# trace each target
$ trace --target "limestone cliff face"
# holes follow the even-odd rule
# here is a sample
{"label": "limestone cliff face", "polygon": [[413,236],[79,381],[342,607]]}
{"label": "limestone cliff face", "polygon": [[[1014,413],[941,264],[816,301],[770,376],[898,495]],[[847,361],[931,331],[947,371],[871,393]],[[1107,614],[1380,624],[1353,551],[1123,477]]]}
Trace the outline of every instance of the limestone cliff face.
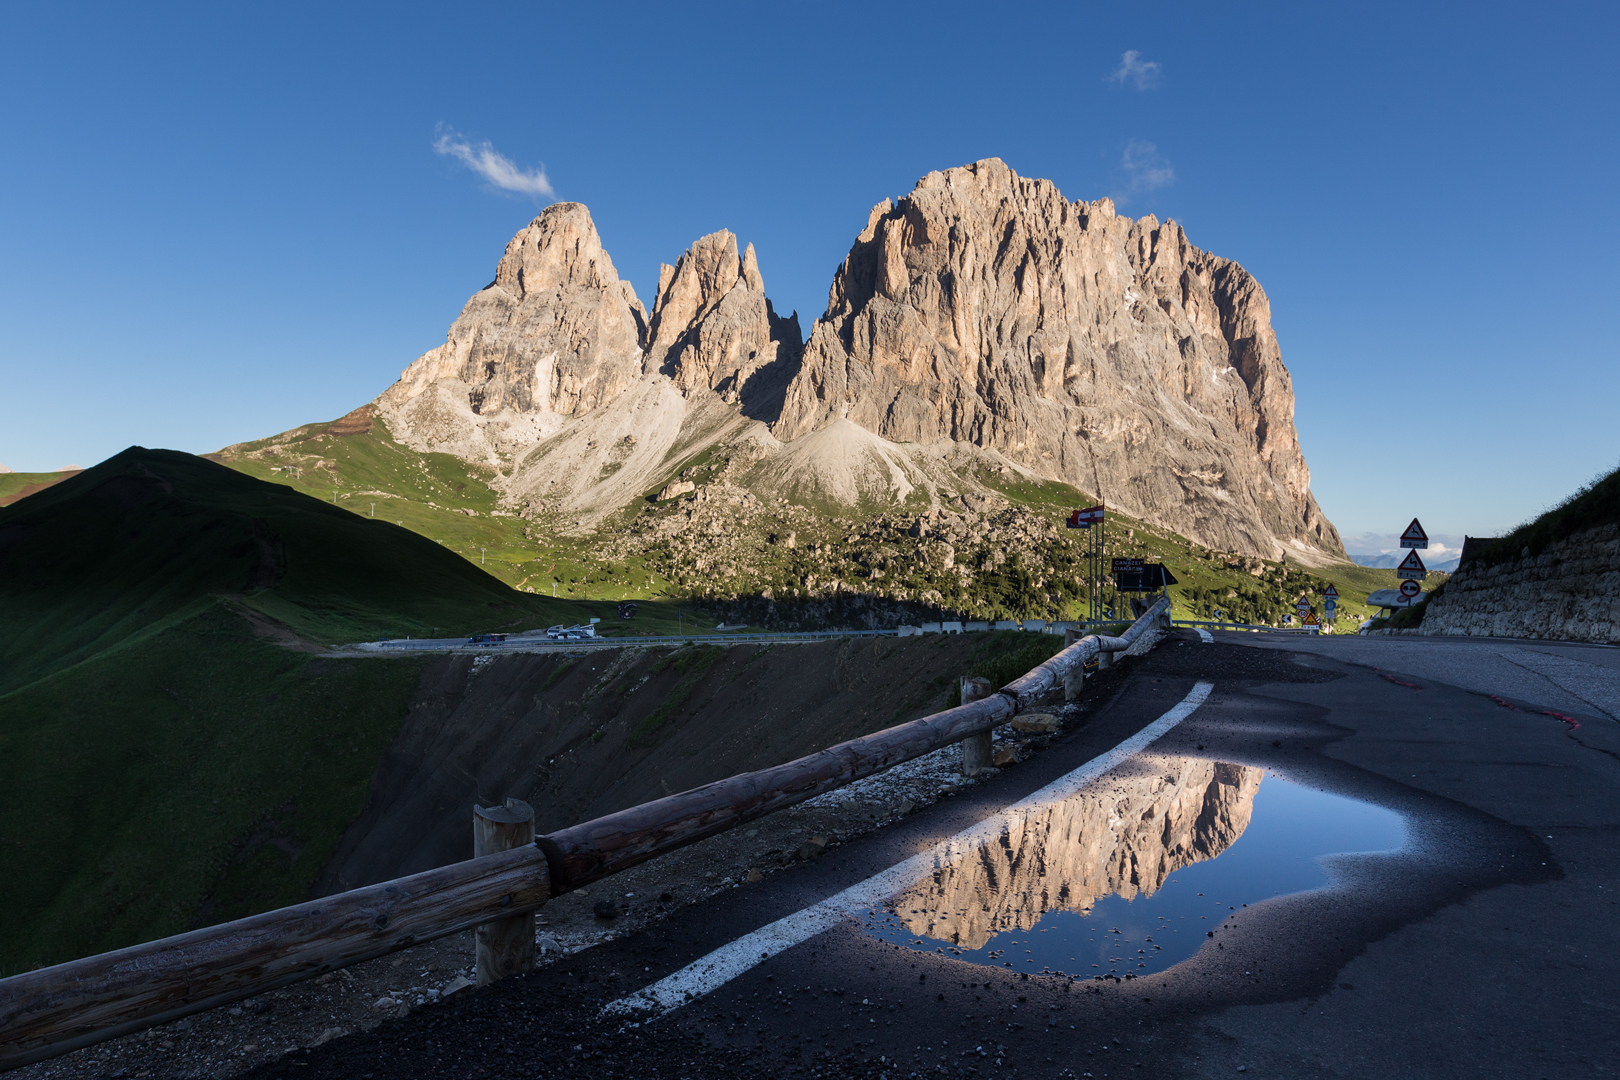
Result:
{"label": "limestone cliff face", "polygon": [[560,202],[547,208],[508,243],[493,282],[470,299],[450,329],[445,343],[415,361],[381,400],[383,405],[402,406],[447,379],[461,383],[470,411],[480,416],[508,409],[522,413],[542,411],[569,417],[590,411],[614,399],[641,375],[645,313],[630,284],[619,278],[584,205]]}
{"label": "limestone cliff face", "polygon": [[663,264],[649,329],[648,367],[669,376],[683,392],[701,388],[714,391],[729,403],[759,396],[769,379],[762,375],[779,361],[795,364],[803,347],[796,313],[785,320],[777,316],[766,294],[752,243],[739,260],[736,237],[725,229],[696,241],[673,267]]}
{"label": "limestone cliff face", "polygon": [[1022,816],[1000,842],[960,853],[894,905],[911,931],[979,950],[996,934],[1011,929],[1030,929],[1050,910],[1090,911],[1096,899],[1117,893],[1127,899],[1155,893],[1177,869],[1220,855],[1247,830],[1263,770],[1194,758],[1143,758],[1136,774],[1111,777],[1108,784]]}
{"label": "limestone cliff face", "polygon": [[1049,181],[1024,179],[993,159],[925,176],[901,203],[877,205],[833,283],[826,315],[816,323],[773,433],[785,442],[846,419],[889,440],[905,443],[963,442],[994,449],[1040,475],[1066,480],[1124,510],[1210,545],[1274,558],[1284,550],[1343,558],[1342,543],[1309,492],[1309,474],[1294,434],[1292,382],[1281,361],[1264,292],[1242,267],[1192,247],[1176,223],[1118,217],[1110,201],[1069,203]]}

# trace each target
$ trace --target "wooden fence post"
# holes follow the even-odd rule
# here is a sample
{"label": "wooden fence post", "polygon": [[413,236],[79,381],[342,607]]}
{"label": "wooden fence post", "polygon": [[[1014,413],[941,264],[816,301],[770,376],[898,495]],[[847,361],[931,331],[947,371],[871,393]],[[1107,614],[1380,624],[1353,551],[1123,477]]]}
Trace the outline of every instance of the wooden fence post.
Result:
{"label": "wooden fence post", "polygon": [[[536,960],[534,913],[527,913],[478,925],[476,929],[476,984],[484,985],[510,975],[532,970]],[[474,858],[480,857],[533,844],[535,837],[534,812],[530,804],[509,797],[502,805],[487,807],[474,806]]]}
{"label": "wooden fence post", "polygon": [[[962,758],[961,767],[963,775],[970,777],[977,775],[982,770],[993,766],[993,748],[991,731],[987,730],[969,736],[960,742]],[[961,680],[961,700],[964,705],[988,697],[993,689],[989,681],[983,678],[963,676]]]}
{"label": "wooden fence post", "polygon": [[1083,665],[1076,665],[1064,678],[1064,698],[1066,702],[1073,702],[1081,696],[1084,684],[1085,674]]}

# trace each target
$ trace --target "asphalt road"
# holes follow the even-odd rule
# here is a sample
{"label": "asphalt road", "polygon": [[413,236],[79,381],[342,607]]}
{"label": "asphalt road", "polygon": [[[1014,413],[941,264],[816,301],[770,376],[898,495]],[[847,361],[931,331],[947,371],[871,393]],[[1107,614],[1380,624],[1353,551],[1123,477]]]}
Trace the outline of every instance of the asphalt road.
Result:
{"label": "asphalt road", "polygon": [[[1184,630],[1098,687],[1088,721],[1024,764],[811,861],[676,913],[650,930],[596,947],[532,973],[263,1067],[256,1075],[319,1077],[1017,1076],[1022,1077],[1563,1077],[1607,1074],[1620,1058],[1620,727],[1614,720],[1615,651],[1500,642],[1219,635],[1207,645]],[[1151,747],[1096,781],[1097,796],[1169,761],[1222,761],[1386,807],[1404,816],[1410,839],[1400,850],[1330,859],[1331,884],[1233,911],[1192,958],[1157,974],[1125,979],[1025,974],[886,943],[849,918],[747,967],[713,990],[639,1023],[603,1008],[676,974],[753,932],[803,911],[990,817],[1091,762],[1173,710],[1203,680],[1215,684],[1207,700]]]}
{"label": "asphalt road", "polygon": [[1466,689],[1536,702],[1542,707],[1575,713],[1582,711],[1620,721],[1620,647],[1509,639],[1439,637],[1362,637],[1354,635],[1307,637],[1276,634],[1216,634],[1220,639],[1269,648],[1308,653],[1377,669],[1403,672]]}

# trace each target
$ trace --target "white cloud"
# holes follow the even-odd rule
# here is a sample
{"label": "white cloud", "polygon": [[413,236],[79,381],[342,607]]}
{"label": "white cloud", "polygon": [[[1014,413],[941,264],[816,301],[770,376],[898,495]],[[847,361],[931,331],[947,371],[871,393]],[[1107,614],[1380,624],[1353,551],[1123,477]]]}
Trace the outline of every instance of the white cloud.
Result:
{"label": "white cloud", "polygon": [[1175,175],[1172,166],[1158,152],[1154,143],[1138,140],[1133,140],[1127,144],[1123,153],[1121,163],[1130,181],[1130,190],[1134,192],[1151,191],[1174,183]]}
{"label": "white cloud", "polygon": [[[1354,556],[1373,556],[1381,554],[1396,554],[1404,556],[1405,550],[1400,547],[1400,533],[1379,534],[1363,533],[1364,534],[1340,536],[1348,554]],[[1426,560],[1438,557],[1453,557],[1460,553],[1464,537],[1455,535],[1429,534],[1429,547],[1419,555]]]}
{"label": "white cloud", "polygon": [[1159,62],[1142,60],[1139,51],[1129,50],[1124,53],[1119,67],[1107,77],[1107,81],[1113,82],[1123,85],[1130,81],[1139,91],[1152,88],[1159,84],[1162,70]]}
{"label": "white cloud", "polygon": [[516,193],[554,198],[554,191],[542,166],[531,171],[525,171],[519,168],[508,158],[494,150],[492,144],[487,141],[474,145],[452,130],[441,130],[433,148],[437,153],[455,158],[499,188]]}

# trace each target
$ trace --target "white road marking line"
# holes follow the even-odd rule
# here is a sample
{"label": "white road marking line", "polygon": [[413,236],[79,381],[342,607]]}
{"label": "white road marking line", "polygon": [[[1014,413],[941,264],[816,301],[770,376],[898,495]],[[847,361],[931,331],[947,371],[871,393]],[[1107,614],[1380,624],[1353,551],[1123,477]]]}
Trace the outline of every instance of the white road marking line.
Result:
{"label": "white road marking line", "polygon": [[950,838],[816,904],[774,922],[713,951],[654,984],[604,1006],[603,1014],[675,1008],[714,990],[756,966],[762,960],[781,953],[842,922],[860,909],[873,907],[905,891],[952,858],[998,838],[1008,828],[1014,815],[1028,813],[1071,797],[1154,742],[1191,715],[1214,690],[1211,682],[1200,681],[1180,703],[1130,738],[1009,807]]}
{"label": "white road marking line", "polygon": [[1202,643],[1213,643],[1213,638],[1210,632],[1201,628],[1195,628]]}

